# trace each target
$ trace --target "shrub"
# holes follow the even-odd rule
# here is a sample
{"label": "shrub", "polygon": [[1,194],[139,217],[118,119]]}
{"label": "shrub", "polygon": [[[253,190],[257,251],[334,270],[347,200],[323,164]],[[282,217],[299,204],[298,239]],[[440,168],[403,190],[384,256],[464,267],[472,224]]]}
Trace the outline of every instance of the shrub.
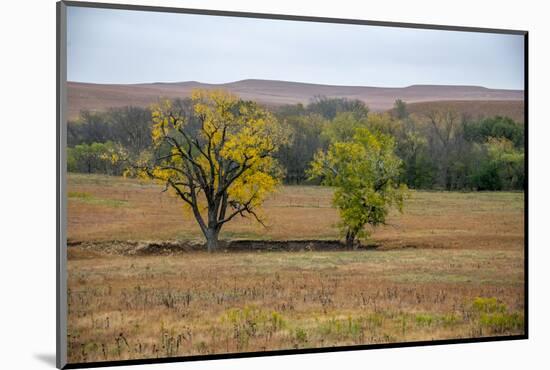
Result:
{"label": "shrub", "polygon": [[[323,322],[318,326],[317,330],[323,337],[332,336],[338,337],[340,339],[352,339],[356,340],[361,338],[366,327],[369,323],[368,319],[362,317],[354,318],[349,316],[345,319],[340,319],[332,318]],[[381,325],[381,321],[373,324],[377,326]]]}
{"label": "shrub", "polygon": [[507,309],[506,305],[501,303],[494,297],[488,298],[476,297],[472,304],[472,308],[474,312],[479,314],[484,313],[488,314],[493,313],[504,313]]}
{"label": "shrub", "polygon": [[504,304],[500,302],[495,298],[485,298],[477,297],[472,304],[472,310],[479,320],[479,323],[481,327],[488,330],[492,333],[502,333],[522,329],[524,326],[524,318],[523,314],[515,312],[513,313],[509,313],[508,307]]}
{"label": "shrub", "polygon": [[415,318],[416,324],[420,326],[431,326],[434,322],[435,321],[433,316],[428,314],[417,314]]}
{"label": "shrub", "polygon": [[456,324],[458,321],[458,317],[454,314],[448,314],[441,317],[441,323],[442,321],[443,325],[448,326]]}
{"label": "shrub", "polygon": [[275,311],[269,313],[255,306],[246,306],[243,308],[236,308],[228,310],[222,315],[221,320],[222,324],[229,324],[233,332],[233,336],[238,342],[241,347],[246,346],[250,337],[255,337],[264,335],[270,337],[276,332],[282,330],[286,327],[286,322],[281,314]]}
{"label": "shrub", "polygon": [[488,328],[491,332],[498,333],[502,333],[514,330],[518,330],[523,328],[524,324],[524,318],[522,314],[516,313],[509,314],[507,313],[496,312],[491,314],[482,314],[480,318],[480,322],[483,327]]}
{"label": "shrub", "polygon": [[271,314],[270,322],[271,326],[271,330],[272,328],[274,332],[282,329],[286,326],[286,323],[282,316],[282,315],[275,311],[274,310]]}
{"label": "shrub", "polygon": [[295,340],[300,344],[306,343],[308,341],[308,337],[307,332],[303,329],[298,327],[298,328],[295,329]]}

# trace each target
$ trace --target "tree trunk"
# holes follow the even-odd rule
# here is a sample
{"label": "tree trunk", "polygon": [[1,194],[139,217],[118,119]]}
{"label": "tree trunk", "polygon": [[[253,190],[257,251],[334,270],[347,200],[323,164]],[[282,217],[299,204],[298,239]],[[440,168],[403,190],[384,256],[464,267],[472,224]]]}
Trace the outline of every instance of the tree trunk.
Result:
{"label": "tree trunk", "polygon": [[204,234],[207,241],[207,248],[208,252],[213,252],[217,250],[218,246],[219,229],[217,228],[207,228]]}
{"label": "tree trunk", "polygon": [[348,229],[347,233],[346,234],[346,240],[345,238],[346,246],[349,248],[354,247],[356,233],[351,230]]}

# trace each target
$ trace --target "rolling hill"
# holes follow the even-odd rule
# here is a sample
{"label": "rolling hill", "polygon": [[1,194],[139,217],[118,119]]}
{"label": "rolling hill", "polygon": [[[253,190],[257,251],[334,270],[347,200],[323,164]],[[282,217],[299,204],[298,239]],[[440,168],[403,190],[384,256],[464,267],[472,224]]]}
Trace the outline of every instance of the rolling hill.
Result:
{"label": "rolling hill", "polygon": [[419,115],[426,114],[434,110],[451,110],[467,115],[473,119],[485,117],[490,117],[499,115],[508,117],[519,123],[524,123],[524,100],[480,100],[476,101],[460,100],[450,100],[448,101],[442,101],[420,102],[411,103],[407,105],[408,112]]}
{"label": "rolling hill", "polygon": [[112,84],[98,84],[75,82],[67,82],[69,120],[76,118],[81,110],[101,111],[111,107],[119,107],[131,105],[144,107],[156,102],[161,98],[181,98],[189,96],[192,90],[196,88],[213,89],[226,89],[238,95],[244,99],[253,100],[268,106],[277,106],[286,104],[307,103],[316,96],[337,97],[352,99],[358,99],[364,102],[374,111],[382,111],[390,109],[397,98],[410,103],[441,101],[500,101],[504,108],[506,101],[523,101],[523,90],[511,90],[493,89],[477,86],[417,85],[400,88],[326,85],[281,81],[249,79],[225,84],[207,84],[193,81],[170,83],[130,84],[132,85]]}

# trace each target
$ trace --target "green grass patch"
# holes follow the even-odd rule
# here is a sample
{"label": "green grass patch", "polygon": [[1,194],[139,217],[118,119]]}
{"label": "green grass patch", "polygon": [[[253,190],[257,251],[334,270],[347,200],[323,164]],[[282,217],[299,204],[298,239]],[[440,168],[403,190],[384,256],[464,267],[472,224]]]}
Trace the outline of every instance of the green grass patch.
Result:
{"label": "green grass patch", "polygon": [[435,273],[423,272],[417,273],[404,273],[389,277],[391,280],[396,282],[403,283],[467,283],[473,281],[471,276],[456,274],[451,274],[440,272]]}
{"label": "green grass patch", "polygon": [[295,329],[294,334],[294,338],[298,344],[303,344],[307,343],[308,339],[308,335],[305,329],[299,327]]}
{"label": "green grass patch", "polygon": [[82,192],[69,192],[68,195],[68,197],[74,199],[87,200],[92,198],[92,196],[90,193]]}
{"label": "green grass patch", "polygon": [[274,333],[285,329],[287,325],[286,321],[281,314],[275,311],[269,311],[253,306],[247,306],[243,308],[233,308],[225,311],[220,317],[220,321],[223,326],[230,328],[233,338],[237,341],[239,348],[243,349],[247,347],[250,339],[254,337],[271,337]]}
{"label": "green grass patch", "polygon": [[440,315],[442,314],[421,313],[415,315],[414,320],[417,326],[422,327],[426,327],[439,326],[441,325],[446,327],[451,326],[458,324],[460,320],[455,314],[452,313]]}
{"label": "green grass patch", "polygon": [[69,192],[68,195],[69,200],[80,202],[93,205],[97,205],[115,208],[126,206],[128,205],[128,201],[125,200],[109,199],[98,198],[93,196],[89,193],[83,192]]}

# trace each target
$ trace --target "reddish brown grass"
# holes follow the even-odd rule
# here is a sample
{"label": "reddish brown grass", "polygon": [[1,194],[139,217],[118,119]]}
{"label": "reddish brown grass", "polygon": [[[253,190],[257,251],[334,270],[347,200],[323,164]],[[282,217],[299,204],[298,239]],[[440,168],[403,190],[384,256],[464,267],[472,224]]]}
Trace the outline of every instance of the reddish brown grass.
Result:
{"label": "reddish brown grass", "polygon": [[[392,214],[389,226],[375,230],[371,243],[381,244],[375,251],[227,253],[190,252],[172,256],[129,256],[107,255],[91,248],[70,247],[68,269],[68,362],[79,362],[300,348],[521,334],[524,330],[523,193],[458,193],[416,192],[407,203],[404,215]],[[73,240],[175,239],[200,238],[193,220],[183,215],[178,202],[155,187],[117,178],[69,175],[69,237]],[[268,201],[264,211],[270,226],[266,231],[247,220],[240,220],[226,229],[223,238],[261,238],[284,239],[337,238],[337,213],[330,205],[331,189],[311,187],[287,187]]]}
{"label": "reddish brown grass", "polygon": [[[523,247],[523,193],[487,193],[421,192],[417,191],[406,201],[404,214],[393,212],[388,221],[388,225],[374,230],[369,243],[379,244],[384,248],[404,247],[463,248],[479,248],[517,249]],[[192,215],[184,213],[181,201],[167,193],[163,193],[161,187],[131,179],[103,176],[69,175],[68,237],[70,241],[111,240],[130,240],[203,239]],[[339,239],[337,210],[331,207],[332,189],[320,187],[288,186],[283,188],[266,202],[263,212],[268,227],[264,228],[252,219],[238,218],[222,229],[222,239]]]}
{"label": "reddish brown grass", "polygon": [[524,123],[524,104],[523,100],[481,100],[477,101],[469,100],[455,100],[451,101],[414,102],[407,105],[407,110],[411,113],[416,114],[421,116],[428,113],[433,110],[449,110],[454,111],[460,114],[464,114],[473,119],[477,119],[496,116],[506,116],[520,123]]}

